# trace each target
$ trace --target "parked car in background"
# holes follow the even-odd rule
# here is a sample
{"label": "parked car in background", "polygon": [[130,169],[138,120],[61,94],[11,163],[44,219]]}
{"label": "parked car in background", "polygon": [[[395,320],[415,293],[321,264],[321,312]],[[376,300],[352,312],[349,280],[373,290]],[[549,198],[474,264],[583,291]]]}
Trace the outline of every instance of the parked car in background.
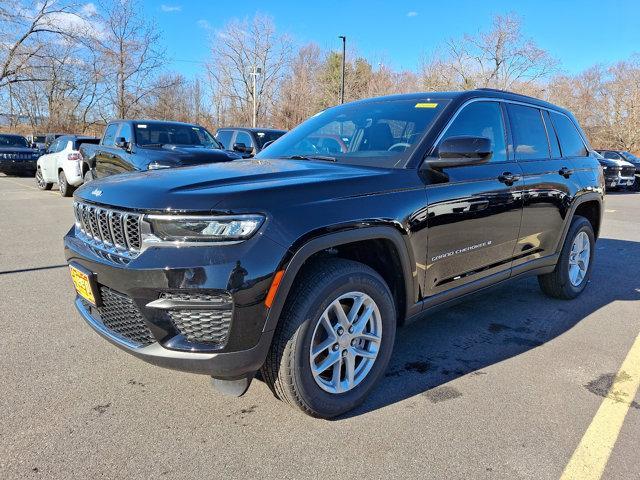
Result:
{"label": "parked car in background", "polygon": [[[257,371],[279,399],[311,416],[333,417],[358,406],[384,375],[393,350],[396,326],[460,297],[511,280],[535,275],[544,294],[565,300],[579,296],[589,283],[603,211],[604,181],[600,166],[575,118],[568,111],[537,99],[501,91],[482,89],[473,91],[409,94],[369,99],[330,108],[303,123],[255,157],[226,164],[105,178],[75,192],[75,227],[64,237],[65,253],[77,291],[75,305],[86,322],[100,335],[133,356],[159,366],[213,376],[215,385],[230,394],[243,395]],[[329,133],[349,136],[349,150],[329,155],[317,153],[317,138]],[[507,310],[519,293],[517,287],[511,297],[501,300]]]}
{"label": "parked car in background", "polygon": [[49,134],[45,134],[45,138],[44,143],[45,150],[48,149],[51,144],[58,138],[63,135],[65,134],[61,133],[47,133]]}
{"label": "parked car in background", "polygon": [[79,151],[81,145],[90,144],[99,144],[99,138],[73,135],[64,135],[56,139],[49,147],[46,154],[42,155],[37,162],[37,170],[35,175],[36,183],[39,189],[44,190],[50,190],[53,184],[57,182],[61,196],[69,197],[76,188],[83,183],[83,174],[82,167],[83,159]]}
{"label": "parked car in background", "polygon": [[636,180],[636,166],[632,163],[628,161],[618,151],[596,151],[597,157],[604,170],[606,188],[612,190],[623,188],[628,188],[633,187]]}
{"label": "parked car in background", "polygon": [[218,141],[223,145],[225,149],[235,151],[241,154],[245,159],[255,155],[265,148],[269,144],[275,141],[286,133],[286,130],[254,128],[234,127],[226,127],[218,129],[215,136]]}
{"label": "parked car in background", "polygon": [[152,120],[119,120],[108,124],[98,145],[84,145],[79,149],[83,159],[83,174],[85,182],[115,174],[139,170],[151,170],[230,161],[242,158],[239,154],[227,151],[204,127],[192,124]]}
{"label": "parked car in background", "polygon": [[36,170],[36,162],[41,153],[38,150],[32,147],[30,142],[24,136],[11,134],[0,134],[0,173],[15,175],[30,176],[34,174]]}
{"label": "parked car in background", "polygon": [[37,149],[44,153],[46,149],[45,143],[46,139],[45,135],[39,135],[35,134],[37,135],[29,135],[26,137],[27,139],[30,143],[32,147]]}
{"label": "parked car in background", "polygon": [[640,191],[640,158],[639,158],[627,151],[611,150],[598,150],[599,153],[607,159],[614,160],[624,160],[632,164],[635,170],[634,175],[634,182],[632,188],[636,191]]}

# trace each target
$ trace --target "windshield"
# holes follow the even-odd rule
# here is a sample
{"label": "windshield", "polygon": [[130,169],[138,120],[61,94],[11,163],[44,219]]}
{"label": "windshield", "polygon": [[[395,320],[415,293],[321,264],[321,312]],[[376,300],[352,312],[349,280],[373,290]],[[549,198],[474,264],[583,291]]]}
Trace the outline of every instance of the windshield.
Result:
{"label": "windshield", "polygon": [[275,131],[259,131],[255,133],[257,139],[258,147],[262,149],[265,143],[275,141],[287,132]]}
{"label": "windshield", "polygon": [[446,105],[448,100],[410,100],[402,99],[373,101],[345,105],[328,109],[312,117],[257,155],[256,158],[296,158],[330,160],[345,163],[385,167],[397,167],[402,165],[407,159],[436,118]]}
{"label": "windshield", "polygon": [[134,123],[135,131],[136,144],[141,147],[152,146],[174,145],[221,149],[222,147],[207,130],[202,127],[189,125],[153,123]]}
{"label": "windshield", "polygon": [[44,143],[45,141],[46,140],[44,135],[40,136],[35,136],[33,140],[36,143]]}
{"label": "windshield", "polygon": [[12,147],[25,148],[29,148],[29,144],[25,138],[21,136],[17,135],[0,135],[0,147]]}

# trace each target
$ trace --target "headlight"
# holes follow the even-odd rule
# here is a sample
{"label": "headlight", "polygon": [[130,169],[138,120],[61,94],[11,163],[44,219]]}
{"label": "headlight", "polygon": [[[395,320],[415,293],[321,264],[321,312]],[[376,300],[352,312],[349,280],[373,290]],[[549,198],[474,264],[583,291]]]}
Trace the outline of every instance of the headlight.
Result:
{"label": "headlight", "polygon": [[264,221],[264,217],[260,215],[214,216],[181,216],[159,215],[150,215],[146,218],[151,226],[152,234],[164,241],[199,242],[213,242],[245,240],[251,237],[260,227]]}

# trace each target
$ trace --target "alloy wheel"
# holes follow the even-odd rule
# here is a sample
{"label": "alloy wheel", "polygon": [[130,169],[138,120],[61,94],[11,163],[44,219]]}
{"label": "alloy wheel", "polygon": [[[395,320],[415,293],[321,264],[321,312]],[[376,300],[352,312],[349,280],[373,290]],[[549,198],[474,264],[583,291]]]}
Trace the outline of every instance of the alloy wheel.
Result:
{"label": "alloy wheel", "polygon": [[309,352],[312,375],[318,386],[329,393],[337,394],[349,391],[361,383],[373,367],[381,345],[382,321],[378,307],[372,298],[361,292],[349,292],[334,300],[325,310],[316,323]]}
{"label": "alloy wheel", "polygon": [[589,237],[586,232],[582,231],[578,233],[574,239],[569,256],[569,280],[573,286],[578,287],[584,279],[588,270],[590,259],[590,251],[591,247]]}

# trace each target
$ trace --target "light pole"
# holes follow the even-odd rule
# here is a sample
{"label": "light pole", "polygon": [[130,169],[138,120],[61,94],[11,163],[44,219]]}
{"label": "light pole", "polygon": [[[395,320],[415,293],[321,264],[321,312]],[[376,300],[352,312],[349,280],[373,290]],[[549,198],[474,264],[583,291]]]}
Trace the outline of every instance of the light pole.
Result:
{"label": "light pole", "polygon": [[345,64],[346,58],[345,60],[346,52],[346,36],[339,36],[340,39],[342,39],[342,61],[341,78],[340,103],[342,104],[344,103],[345,87]]}
{"label": "light pole", "polygon": [[257,120],[257,107],[256,96],[257,98],[256,91],[256,82],[257,76],[261,74],[262,72],[261,68],[257,67],[254,64],[253,69],[250,73],[253,77],[253,87],[252,91],[253,103],[252,128],[256,128]]}

